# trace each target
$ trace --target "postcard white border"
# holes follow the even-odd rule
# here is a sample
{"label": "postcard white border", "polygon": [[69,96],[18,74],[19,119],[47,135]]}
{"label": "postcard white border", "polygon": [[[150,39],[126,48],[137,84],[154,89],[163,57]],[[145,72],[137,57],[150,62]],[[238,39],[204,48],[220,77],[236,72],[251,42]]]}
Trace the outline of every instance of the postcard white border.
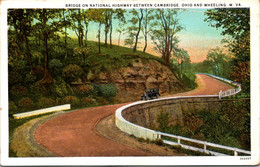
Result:
{"label": "postcard white border", "polygon": [[[1,113],[1,165],[15,165],[19,166],[30,165],[256,165],[259,161],[259,85],[259,4],[258,0],[250,0],[246,1],[242,0],[217,0],[212,1],[198,0],[196,2],[183,0],[182,1],[172,0],[168,0],[160,1],[160,3],[228,3],[240,3],[244,7],[250,7],[251,15],[250,24],[251,22],[251,103],[252,107],[251,112],[251,123],[252,129],[251,133],[252,145],[251,150],[252,154],[250,160],[240,160],[241,156],[230,156],[226,157],[216,156],[212,157],[196,156],[166,157],[157,156],[155,157],[76,157],[70,158],[64,157],[44,158],[9,158],[8,155],[8,112],[7,113],[8,105],[8,73],[7,40],[7,8],[65,8],[65,3],[71,3],[75,4],[78,3],[82,4],[91,3],[97,4],[106,3],[106,4],[119,3],[148,3],[148,1],[133,0],[133,1],[120,0],[106,1],[99,0],[83,1],[49,1],[1,1],[1,59],[0,57],[1,64],[1,95],[0,101],[1,99],[0,107],[2,108]],[[149,3],[157,3],[156,0],[149,0]],[[199,8],[197,7],[188,7],[191,8]]]}

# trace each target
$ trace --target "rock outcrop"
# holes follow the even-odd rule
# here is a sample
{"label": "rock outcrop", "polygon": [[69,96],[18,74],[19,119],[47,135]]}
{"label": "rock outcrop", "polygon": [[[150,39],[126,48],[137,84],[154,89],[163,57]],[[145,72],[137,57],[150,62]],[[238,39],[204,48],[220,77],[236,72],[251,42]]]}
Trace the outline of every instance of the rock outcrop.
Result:
{"label": "rock outcrop", "polygon": [[168,67],[159,62],[155,60],[150,59],[150,60],[137,59],[132,62],[130,66],[121,68],[121,69],[114,70],[107,72],[102,72],[95,76],[95,83],[102,84],[113,83],[116,85],[118,93],[116,99],[121,102],[128,101],[139,100],[141,95],[146,89],[155,88],[159,88],[161,94],[174,93],[181,92],[185,90],[185,86],[171,71]]}

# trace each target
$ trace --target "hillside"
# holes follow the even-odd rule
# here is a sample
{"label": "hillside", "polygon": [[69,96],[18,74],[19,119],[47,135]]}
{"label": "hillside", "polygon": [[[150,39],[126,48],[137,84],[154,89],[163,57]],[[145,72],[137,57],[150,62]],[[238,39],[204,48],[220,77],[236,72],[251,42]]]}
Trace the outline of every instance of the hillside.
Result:
{"label": "hillside", "polygon": [[50,42],[49,47],[50,56],[49,67],[51,75],[55,82],[50,84],[42,84],[41,81],[44,75],[44,59],[42,47],[33,40],[30,41],[32,48],[32,61],[34,65],[31,71],[29,65],[26,59],[22,59],[18,62],[10,57],[9,58],[9,99],[10,113],[24,112],[29,110],[67,103],[71,103],[73,108],[78,108],[123,102],[139,100],[141,95],[145,89],[154,88],[159,88],[161,94],[175,93],[184,91],[186,87],[176,76],[171,69],[164,64],[161,58],[148,54],[137,51],[137,53],[133,53],[132,49],[115,46],[111,47],[102,45],[102,53],[98,55],[98,46],[96,42],[88,42],[87,47],[77,48],[76,39],[69,39],[67,53],[63,45],[64,43]]}

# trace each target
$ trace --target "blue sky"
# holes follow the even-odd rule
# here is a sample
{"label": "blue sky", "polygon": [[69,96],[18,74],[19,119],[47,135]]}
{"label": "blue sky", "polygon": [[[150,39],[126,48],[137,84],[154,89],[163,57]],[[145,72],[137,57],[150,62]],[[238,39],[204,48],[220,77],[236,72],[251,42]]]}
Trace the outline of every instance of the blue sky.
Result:
{"label": "blue sky", "polygon": [[[181,25],[185,28],[177,34],[180,40],[179,47],[187,50],[191,58],[191,62],[199,62],[203,61],[206,57],[209,50],[218,46],[222,47],[221,40],[224,37],[220,35],[221,31],[209,26],[209,24],[203,20],[207,17],[203,13],[208,9],[196,9],[187,9],[179,14],[179,21]],[[90,40],[97,41],[98,24],[91,22],[89,29],[88,39]],[[113,23],[113,39],[114,37],[113,43],[117,44],[119,34],[115,31],[118,27],[118,22],[115,20]],[[159,55],[154,50],[151,42],[150,41],[147,51],[148,52]],[[121,36],[121,40],[120,44],[123,45],[125,41],[123,41],[125,36]],[[104,37],[104,26],[102,28],[102,37]],[[76,36],[74,32],[70,31],[71,36]],[[142,49],[142,43],[141,44],[139,49]],[[125,28],[129,23],[123,26]],[[105,38],[101,38],[102,42]],[[132,16],[128,16],[129,19]],[[142,42],[141,38],[140,42]]]}

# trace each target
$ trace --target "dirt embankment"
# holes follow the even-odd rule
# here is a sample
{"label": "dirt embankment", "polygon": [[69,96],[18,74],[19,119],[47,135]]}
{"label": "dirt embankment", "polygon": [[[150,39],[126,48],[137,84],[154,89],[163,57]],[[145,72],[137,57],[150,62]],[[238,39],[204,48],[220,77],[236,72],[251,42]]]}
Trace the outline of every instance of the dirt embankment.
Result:
{"label": "dirt embankment", "polygon": [[95,82],[102,84],[110,83],[114,83],[117,89],[118,93],[115,99],[119,102],[123,102],[140,100],[140,96],[146,89],[155,88],[159,88],[161,94],[172,94],[185,91],[186,87],[172,72],[168,67],[162,64],[155,60],[148,60],[138,59],[131,63],[131,67],[125,67],[118,70],[113,70],[109,72],[103,72],[99,73],[96,77]]}

